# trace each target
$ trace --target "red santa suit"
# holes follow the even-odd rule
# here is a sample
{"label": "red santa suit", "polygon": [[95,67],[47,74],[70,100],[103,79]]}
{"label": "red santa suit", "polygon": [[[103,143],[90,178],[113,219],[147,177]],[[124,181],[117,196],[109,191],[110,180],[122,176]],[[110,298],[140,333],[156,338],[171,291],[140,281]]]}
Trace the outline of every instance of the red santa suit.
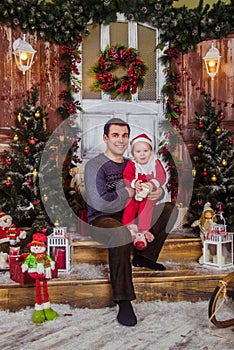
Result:
{"label": "red santa suit", "polygon": [[[143,183],[148,182],[152,183],[155,189],[161,186],[165,183],[166,179],[166,173],[164,168],[160,160],[155,157],[155,155],[152,155],[148,163],[144,165],[141,165],[135,162],[135,160],[130,160],[127,164],[124,171],[123,176],[126,185],[130,187],[135,188],[135,182],[138,180],[142,180]],[[123,216],[122,221],[124,225],[129,225],[135,223],[136,217],[138,213],[138,230],[146,230],[148,231],[151,226],[152,214],[156,201],[148,200],[150,199],[145,198],[141,201],[136,200],[134,197],[127,201]]]}

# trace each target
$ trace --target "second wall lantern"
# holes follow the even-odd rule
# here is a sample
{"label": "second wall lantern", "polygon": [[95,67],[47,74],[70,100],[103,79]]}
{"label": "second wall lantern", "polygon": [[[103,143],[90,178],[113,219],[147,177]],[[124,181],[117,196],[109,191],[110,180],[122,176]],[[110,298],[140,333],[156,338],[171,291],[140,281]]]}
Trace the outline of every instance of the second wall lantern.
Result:
{"label": "second wall lantern", "polygon": [[219,51],[214,45],[214,43],[212,43],[211,47],[204,58],[203,58],[205,63],[206,69],[208,74],[211,78],[213,80],[219,69],[220,61],[221,57],[219,53]]}

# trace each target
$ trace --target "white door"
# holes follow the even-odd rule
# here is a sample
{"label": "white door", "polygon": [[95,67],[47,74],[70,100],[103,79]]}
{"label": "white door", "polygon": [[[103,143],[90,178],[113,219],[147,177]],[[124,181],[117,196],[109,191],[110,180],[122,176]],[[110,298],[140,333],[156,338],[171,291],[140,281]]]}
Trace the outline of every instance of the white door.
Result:
{"label": "white door", "polygon": [[[90,35],[83,40],[82,49],[82,67],[80,67],[82,84],[82,88],[79,97],[83,111],[80,118],[81,136],[81,157],[84,161],[96,155],[104,150],[104,144],[102,140],[103,128],[106,121],[113,117],[118,117],[129,122],[130,126],[132,130],[130,139],[139,133],[146,132],[153,138],[156,150],[158,145],[159,135],[158,124],[163,118],[163,106],[160,100],[160,93],[164,79],[160,59],[161,51],[155,49],[158,42],[158,30],[145,24],[140,24],[132,21],[128,22],[119,15],[118,21],[109,25],[102,25],[94,28],[90,26]],[[90,68],[98,61],[100,50],[104,50],[107,45],[116,45],[116,44],[136,48],[139,52],[140,58],[148,67],[144,87],[143,89],[134,94],[131,101],[117,100],[112,100],[108,95],[101,92],[93,92],[90,86],[94,78],[90,73]]]}

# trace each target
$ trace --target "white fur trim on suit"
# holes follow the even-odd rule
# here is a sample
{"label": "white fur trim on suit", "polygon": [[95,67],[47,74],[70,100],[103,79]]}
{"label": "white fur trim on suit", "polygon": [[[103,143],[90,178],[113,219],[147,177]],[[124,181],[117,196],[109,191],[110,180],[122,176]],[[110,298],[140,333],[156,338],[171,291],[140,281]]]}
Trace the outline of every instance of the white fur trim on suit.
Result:
{"label": "white fur trim on suit", "polygon": [[138,178],[138,174],[140,173],[141,174],[149,175],[153,173],[153,176],[156,177],[156,166],[155,162],[157,158],[156,157],[155,155],[152,155],[148,163],[144,165],[138,164],[134,159],[133,161],[135,164],[135,171],[136,169],[135,177]]}

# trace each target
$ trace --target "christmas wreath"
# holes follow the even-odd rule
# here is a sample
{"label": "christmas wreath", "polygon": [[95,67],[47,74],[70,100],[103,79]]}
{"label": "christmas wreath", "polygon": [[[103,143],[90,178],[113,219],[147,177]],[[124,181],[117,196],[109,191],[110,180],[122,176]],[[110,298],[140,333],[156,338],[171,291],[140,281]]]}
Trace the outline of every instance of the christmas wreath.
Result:
{"label": "christmas wreath", "polygon": [[[137,50],[133,48],[127,48],[123,46],[116,45],[114,46],[107,46],[105,50],[101,52],[98,62],[95,66],[91,68],[91,72],[95,75],[95,80],[91,87],[96,91],[103,91],[108,94],[114,99],[117,97],[121,97],[128,100],[131,99],[132,95],[136,93],[138,88],[143,88],[147,66],[139,59],[139,55]],[[114,71],[116,71],[120,67],[127,70],[126,74],[120,77],[114,75]]]}

